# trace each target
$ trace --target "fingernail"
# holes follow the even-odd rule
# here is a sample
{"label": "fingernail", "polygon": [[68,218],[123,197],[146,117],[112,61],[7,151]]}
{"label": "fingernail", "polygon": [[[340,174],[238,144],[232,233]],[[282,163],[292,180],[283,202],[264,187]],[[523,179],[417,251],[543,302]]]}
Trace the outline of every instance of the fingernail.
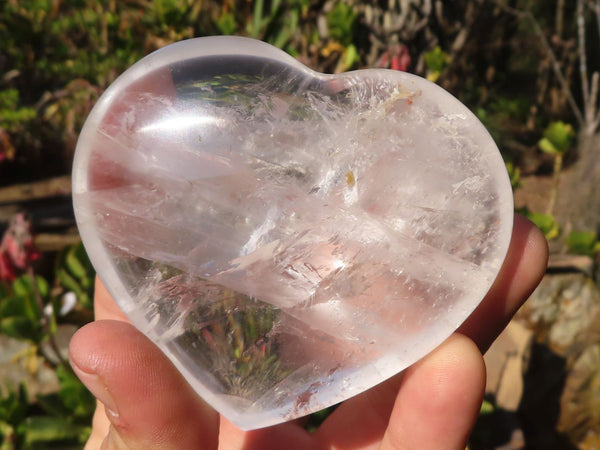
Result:
{"label": "fingernail", "polygon": [[114,424],[119,418],[117,406],[108,389],[97,374],[88,372],[85,371],[73,363],[71,365],[74,372],[91,393],[104,405],[108,417]]}

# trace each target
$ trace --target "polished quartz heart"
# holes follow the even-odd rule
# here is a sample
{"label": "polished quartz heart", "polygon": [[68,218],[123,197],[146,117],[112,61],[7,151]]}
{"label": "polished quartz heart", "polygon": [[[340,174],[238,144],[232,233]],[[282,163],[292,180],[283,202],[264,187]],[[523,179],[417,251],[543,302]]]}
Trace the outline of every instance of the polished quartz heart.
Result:
{"label": "polished quartz heart", "polygon": [[467,318],[491,287],[505,256],[512,232],[512,192],[502,159],[486,129],[465,106],[435,84],[410,74],[387,70],[366,70],[337,75],[317,74],[279,50],[258,41],[236,37],[210,37],[179,42],[153,53],[125,72],[102,96],[88,118],[78,142],[73,173],[75,211],[82,239],[101,278],[129,319],[164,351],[195,389],[209,403],[241,428],[252,429],[299,417],[354,396],[406,368],[442,342]]}

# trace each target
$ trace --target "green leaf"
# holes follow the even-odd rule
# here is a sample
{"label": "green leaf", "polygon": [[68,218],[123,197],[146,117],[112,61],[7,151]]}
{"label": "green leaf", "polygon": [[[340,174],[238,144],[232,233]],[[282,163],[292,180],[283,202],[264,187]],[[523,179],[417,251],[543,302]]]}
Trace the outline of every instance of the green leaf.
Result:
{"label": "green leaf", "polygon": [[6,335],[17,339],[28,340],[35,342],[40,342],[43,338],[43,331],[39,322],[35,322],[28,318],[16,316],[17,317],[8,317],[0,319],[0,332]]}
{"label": "green leaf", "polygon": [[575,137],[575,133],[571,125],[561,121],[551,122],[545,130],[543,134],[543,137],[538,143],[541,150],[547,153],[554,154],[564,154],[572,145]]}
{"label": "green leaf", "polygon": [[59,417],[68,417],[71,415],[69,409],[65,406],[58,393],[50,393],[52,394],[38,395],[37,398],[37,403],[46,415],[54,416]]}
{"label": "green leaf", "polygon": [[[281,25],[280,29],[274,38],[275,39],[269,39],[270,43],[275,46],[282,49],[285,47],[297,30],[299,22],[299,14],[297,10],[291,10],[284,18],[283,22]],[[292,49],[287,49],[288,52]]]}
{"label": "green leaf", "polygon": [[88,296],[86,292],[74,278],[64,269],[60,268],[57,272],[57,277],[61,285],[68,291],[72,291],[76,295],[78,300],[83,304],[89,303]]}
{"label": "green leaf", "polygon": [[217,27],[221,34],[230,35],[234,33],[237,29],[237,25],[234,14],[230,12],[222,14],[217,20],[216,23]]}
{"label": "green leaf", "polygon": [[33,416],[25,419],[18,427],[18,433],[23,436],[25,445],[39,444],[41,443],[74,442],[84,443],[89,435],[91,427],[74,424],[67,419],[62,417],[42,416]]}
{"label": "green leaf", "polygon": [[332,414],[339,405],[338,404],[316,412],[311,414],[308,418],[308,420],[305,426],[306,430],[311,433],[318,429],[323,422]]}
{"label": "green leaf", "polygon": [[63,403],[72,413],[74,417],[83,418],[91,418],[95,409],[96,402],[94,397],[69,368],[62,365],[57,368],[56,372],[60,385],[59,395]]}
{"label": "green leaf", "polygon": [[32,279],[29,275],[23,275],[15,280],[13,283],[13,289],[16,294],[23,297],[33,295],[36,293],[35,287],[43,299],[49,295],[49,286],[47,281],[43,277],[39,276],[35,276],[36,286],[34,286]]}
{"label": "green leaf", "polygon": [[569,253],[593,256],[600,251],[600,243],[595,232],[589,231],[580,232],[574,231],[569,234],[566,241]]}
{"label": "green leaf", "polygon": [[356,48],[353,44],[351,44],[346,47],[345,54],[344,63],[345,69],[343,70],[348,70],[352,68],[358,61],[359,60],[359,56],[358,52]]}
{"label": "green leaf", "polygon": [[68,251],[65,258],[65,264],[68,269],[72,275],[76,278],[81,280],[85,277],[87,273],[86,268],[79,258],[77,253],[77,247],[73,246]]}
{"label": "green leaf", "polygon": [[520,187],[521,185],[520,175],[521,175],[519,167],[515,166],[512,162],[506,162],[505,164],[509,177],[512,189],[514,190]]}
{"label": "green leaf", "polygon": [[2,440],[0,443],[0,450],[16,450],[15,443],[16,439],[14,427],[7,423],[0,420],[0,437]]}
{"label": "green leaf", "polygon": [[19,128],[36,117],[37,116],[36,109],[29,107],[20,107],[19,95],[19,91],[15,89],[0,90],[0,128],[4,129],[8,132],[17,132]]}
{"label": "green leaf", "polygon": [[22,297],[15,296],[11,296],[3,299],[0,305],[0,318],[4,318],[14,316],[26,316],[28,309],[26,303],[27,300]]}
{"label": "green leaf", "polygon": [[26,318],[32,322],[39,323],[42,314],[34,290],[29,288],[34,284],[26,280],[30,277],[22,277],[13,282],[13,289],[16,294],[3,300],[0,304],[0,317],[5,318],[13,316]]}
{"label": "green leaf", "polygon": [[425,64],[429,72],[436,73],[440,73],[446,68],[450,61],[449,55],[445,52],[438,45],[435,48],[429,51],[424,54],[424,58]]}
{"label": "green leaf", "polygon": [[25,275],[18,278],[14,280],[12,287],[16,295],[22,297],[29,296],[33,291],[33,284],[31,281],[29,276]]}
{"label": "green leaf", "polygon": [[0,398],[0,421],[13,425],[16,425],[22,421],[26,416],[28,405],[28,397],[25,385],[21,383],[17,391],[10,390],[3,398]]}
{"label": "green leaf", "polygon": [[528,218],[538,226],[548,240],[554,239],[559,236],[560,229],[558,224],[555,219],[552,215],[537,213],[529,213]]}
{"label": "green leaf", "polygon": [[336,40],[343,45],[347,46],[351,44],[354,38],[354,30],[357,17],[351,6],[343,2],[338,2],[327,14],[326,18],[330,37]]}
{"label": "green leaf", "polygon": [[56,277],[63,288],[67,291],[71,291],[75,293],[80,304],[85,307],[90,307],[93,294],[95,272],[93,267],[82,244],[80,243],[63,251],[57,261]]}
{"label": "green leaf", "polygon": [[546,153],[555,155],[561,153],[553,144],[550,140],[546,138],[543,138],[538,141],[538,145],[541,150]]}
{"label": "green leaf", "polygon": [[68,290],[77,293],[81,292],[81,288],[79,284],[75,278],[68,273],[64,268],[59,268],[57,272],[57,277],[61,285]]}
{"label": "green leaf", "polygon": [[480,415],[485,415],[493,413],[495,411],[495,407],[493,403],[488,400],[484,399],[480,408]]}

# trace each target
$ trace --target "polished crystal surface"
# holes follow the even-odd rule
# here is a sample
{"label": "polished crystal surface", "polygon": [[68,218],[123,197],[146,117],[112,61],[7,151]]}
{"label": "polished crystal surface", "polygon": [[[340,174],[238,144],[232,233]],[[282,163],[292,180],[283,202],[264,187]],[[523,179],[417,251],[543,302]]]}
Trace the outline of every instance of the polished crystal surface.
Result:
{"label": "polished crystal surface", "polygon": [[78,143],[74,166],[74,202],[82,239],[102,280],[128,317],[163,350],[202,397],[241,428],[250,429],[282,422],[323,408],[357,394],[399,372],[436,347],[463,322],[486,294],[504,259],[512,231],[512,193],[502,159],[489,134],[469,110],[437,85],[410,74],[385,70],[367,70],[332,76],[313,72],[279,50],[258,41],[233,37],[212,37],[180,42],[155,52],[129,69],[102,96],[87,120]]}

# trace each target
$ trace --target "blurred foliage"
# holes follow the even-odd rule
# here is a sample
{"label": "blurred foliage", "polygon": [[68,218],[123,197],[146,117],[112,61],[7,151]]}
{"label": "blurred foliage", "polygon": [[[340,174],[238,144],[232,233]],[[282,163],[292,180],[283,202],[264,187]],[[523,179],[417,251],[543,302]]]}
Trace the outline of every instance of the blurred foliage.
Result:
{"label": "blurred foliage", "polygon": [[[120,73],[147,54],[174,41],[200,36],[220,34],[246,35],[263,40],[283,49],[314,69],[323,72],[339,72],[355,68],[383,66],[412,71],[437,82],[468,104],[488,127],[502,149],[519,167],[541,138],[538,124],[571,119],[570,114],[542,47],[531,23],[507,12],[501,1],[485,0],[482,4],[465,1],[443,2],[434,10],[427,0],[409,0],[402,2],[356,2],[352,0],[135,0],[122,2],[114,0],[1,0],[0,5],[0,174],[1,183],[9,183],[24,177],[41,177],[68,172],[78,133],[87,114],[100,94]],[[573,75],[576,60],[573,56],[573,7],[563,11],[561,35],[550,41],[569,82],[575,82]],[[511,5],[517,10],[532,11],[546,36],[556,36],[556,10],[542,6],[543,2],[518,0]],[[402,50],[402,64],[389,64],[390,56],[397,55]]]}
{"label": "blurred foliage", "polygon": [[327,23],[329,31],[329,36],[344,46],[350,45],[353,41],[357,15],[347,3],[339,2],[326,14]]}
{"label": "blurred foliage", "polygon": [[353,42],[355,34],[357,15],[349,4],[342,2],[338,2],[326,13],[326,20],[328,31],[328,35],[330,39],[326,46],[321,50],[321,54],[326,57],[337,52],[341,55],[334,71],[341,72],[351,69],[359,60],[359,56],[356,48]]}
{"label": "blurred foliage", "polygon": [[[93,305],[93,293],[95,272],[82,244],[77,245],[65,248],[59,255],[57,259],[55,271],[55,284],[59,286],[61,293],[70,292],[75,293],[81,308],[92,309]],[[59,307],[58,303],[55,307]]]}
{"label": "blurred foliage", "polygon": [[571,147],[575,137],[575,133],[572,126],[561,121],[557,121],[551,123],[544,131],[543,136],[538,143],[541,150],[552,155],[564,155]]}
{"label": "blurred foliage", "polygon": [[552,240],[557,238],[560,234],[560,228],[558,223],[555,217],[551,214],[532,212],[526,208],[517,210],[517,212],[523,215],[533,222],[543,233],[547,240]]}
{"label": "blurred foliage", "polygon": [[20,126],[25,123],[34,118],[36,115],[35,109],[30,107],[21,107],[19,101],[19,91],[15,89],[7,89],[7,90],[0,92],[0,127],[9,132],[13,133],[18,131]]}
{"label": "blurred foliage", "polygon": [[427,79],[434,82],[438,80],[444,69],[449,65],[450,61],[450,56],[437,45],[435,48],[425,53],[424,56],[425,63],[427,70]]}
{"label": "blurred foliage", "polygon": [[52,394],[40,395],[33,402],[29,402],[29,397],[25,387],[22,383],[17,390],[9,392],[0,399],[0,449],[5,450],[19,449],[62,448],[69,446],[82,446],[88,438],[91,431],[91,419],[96,403],[94,398],[79,381],[72,371],[64,366],[59,366],[56,371],[60,388],[58,392]]}
{"label": "blurred foliage", "polygon": [[[0,333],[17,339],[28,340],[37,345],[45,338],[42,322],[43,314],[42,306],[48,302],[49,288],[47,281],[41,277],[35,277],[35,282],[27,275],[23,275],[15,280],[5,296],[0,299]],[[38,304],[38,299],[42,302]]]}
{"label": "blurred foliage", "polygon": [[596,232],[586,231],[582,232],[574,231],[568,235],[566,242],[570,253],[592,256],[592,257],[600,253],[600,244]]}
{"label": "blurred foliage", "polygon": [[[0,280],[0,334],[27,343],[26,352],[21,352],[12,358],[23,359],[24,365],[31,374],[38,373],[42,365],[54,369],[59,387],[58,392],[30,397],[23,383],[15,390],[6,385],[0,386],[0,449],[4,450],[75,446],[80,447],[89,436],[91,420],[95,406],[95,400],[75,375],[61,353],[55,341],[55,337],[61,324],[73,324],[80,326],[91,319],[94,272],[82,245],[79,244],[65,249],[58,255],[53,280],[34,274],[34,261],[29,259],[26,267],[17,267],[22,273],[12,280]],[[65,301],[69,297],[74,297],[74,302]]]}
{"label": "blurred foliage", "polygon": [[503,412],[496,404],[493,397],[485,397],[480,408],[480,411],[478,419],[472,432],[466,450],[486,449],[490,447],[489,443],[494,441],[493,435],[495,428],[494,424],[502,420],[497,416]]}
{"label": "blurred foliage", "polygon": [[505,163],[513,191],[517,189],[521,186],[521,173],[520,168],[515,165],[514,163],[510,162]]}
{"label": "blurred foliage", "polygon": [[304,427],[307,431],[311,433],[317,430],[320,426],[337,408],[340,404],[337,404],[330,407],[317,412],[310,415]]}

